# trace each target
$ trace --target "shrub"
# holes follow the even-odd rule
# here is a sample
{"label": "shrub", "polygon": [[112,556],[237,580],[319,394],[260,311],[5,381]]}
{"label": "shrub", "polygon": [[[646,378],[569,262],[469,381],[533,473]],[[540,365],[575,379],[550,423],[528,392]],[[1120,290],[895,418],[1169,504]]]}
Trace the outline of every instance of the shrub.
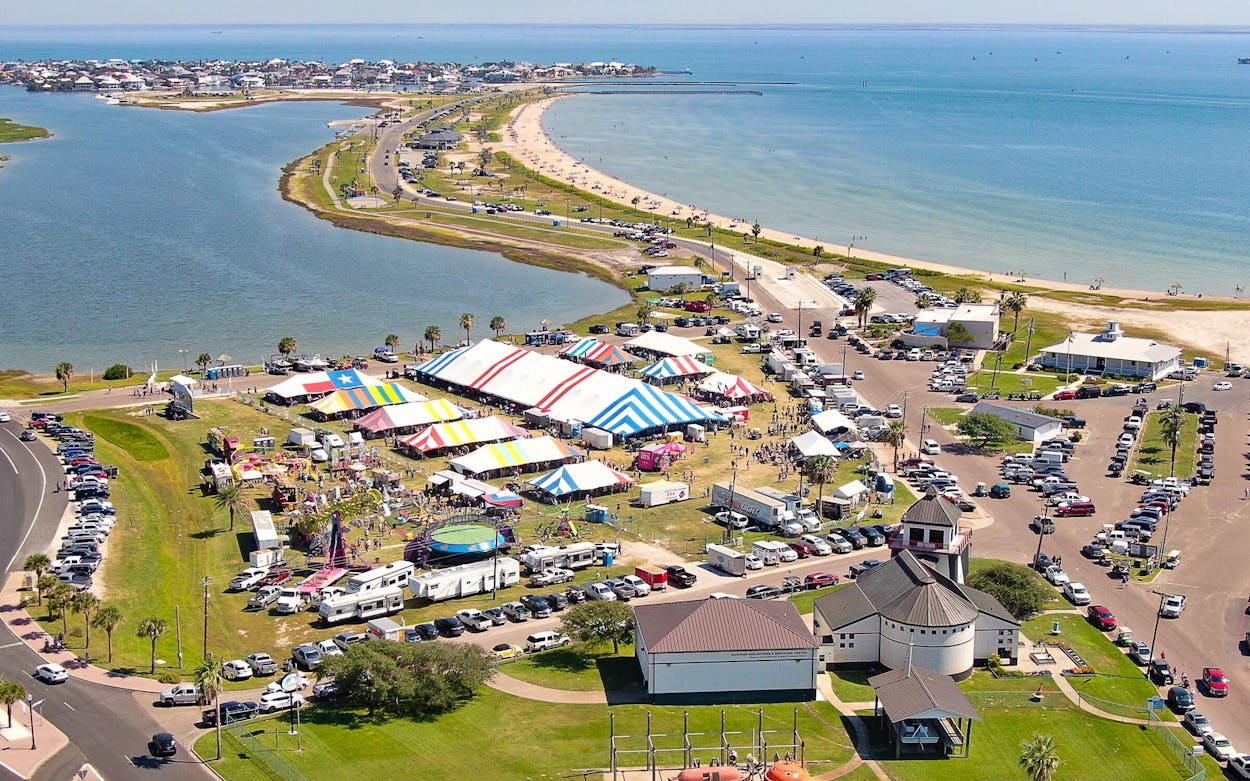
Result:
{"label": "shrub", "polygon": [[171,671],[162,671],[158,676],[158,681],[165,684],[175,685],[181,682],[181,676]]}
{"label": "shrub", "polygon": [[130,366],[118,363],[111,366],[104,372],[103,379],[107,381],[129,379],[132,373]]}
{"label": "shrub", "polygon": [[968,578],[968,586],[986,592],[993,596],[1014,616],[1018,618],[1038,613],[1053,592],[1047,584],[1032,570],[1022,565],[1009,562],[997,562],[975,573]]}

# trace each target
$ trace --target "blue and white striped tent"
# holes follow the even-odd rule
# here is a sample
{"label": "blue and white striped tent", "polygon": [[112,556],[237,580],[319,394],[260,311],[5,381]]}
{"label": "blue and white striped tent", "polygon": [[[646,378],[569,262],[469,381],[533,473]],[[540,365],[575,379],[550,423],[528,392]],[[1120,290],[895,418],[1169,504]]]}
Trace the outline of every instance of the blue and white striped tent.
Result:
{"label": "blue and white striped tent", "polygon": [[619,436],[629,436],[645,430],[662,427],[676,423],[690,423],[706,421],[724,421],[723,416],[711,410],[702,408],[687,398],[663,391],[640,382],[634,389],[617,399],[588,421],[587,425],[609,431]]}
{"label": "blue and white striped tent", "polygon": [[675,356],[662,359],[644,368],[639,372],[645,377],[655,380],[663,380],[688,376],[697,376],[713,373],[714,369],[690,356]]}
{"label": "blue and white striped tent", "polygon": [[558,498],[586,492],[612,493],[626,489],[634,483],[634,479],[596,460],[563,466],[544,475],[527,481],[527,483],[539,492],[553,498]]}

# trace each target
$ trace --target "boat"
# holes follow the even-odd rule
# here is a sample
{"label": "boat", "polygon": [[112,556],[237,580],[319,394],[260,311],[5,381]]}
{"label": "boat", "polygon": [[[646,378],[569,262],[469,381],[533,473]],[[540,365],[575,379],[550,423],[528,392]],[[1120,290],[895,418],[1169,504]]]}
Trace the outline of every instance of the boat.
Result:
{"label": "boat", "polygon": [[1238,59],[1238,64],[1246,65],[1250,65],[1250,57],[1243,57]]}

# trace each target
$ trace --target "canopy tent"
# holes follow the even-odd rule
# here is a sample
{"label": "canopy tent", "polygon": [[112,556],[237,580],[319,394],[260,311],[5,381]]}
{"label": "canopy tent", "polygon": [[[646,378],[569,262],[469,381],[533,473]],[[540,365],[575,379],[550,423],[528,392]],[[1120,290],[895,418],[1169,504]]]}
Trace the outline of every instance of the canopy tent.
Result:
{"label": "canopy tent", "polygon": [[524,503],[522,497],[511,491],[506,489],[496,489],[496,490],[483,494],[481,498],[484,504],[503,509],[520,508]]}
{"label": "canopy tent", "polygon": [[700,392],[709,396],[730,401],[744,401],[749,402],[773,400],[772,394],[743,378],[738,376],[722,372],[714,372],[697,385]]}
{"label": "canopy tent", "polygon": [[658,471],[664,469],[686,452],[686,448],[682,443],[669,441],[661,443],[652,444],[639,449],[636,463],[639,469],[645,471]]}
{"label": "canopy tent", "polygon": [[856,502],[862,498],[868,492],[868,488],[859,480],[853,480],[837,488],[834,492],[834,496],[838,498],[842,498],[852,502]]}
{"label": "canopy tent", "polygon": [[393,433],[401,433],[432,424],[460,420],[463,416],[465,411],[444,399],[417,401],[379,408],[355,422],[356,428],[375,436]]}
{"label": "canopy tent", "polygon": [[267,396],[281,403],[294,403],[302,399],[309,400],[320,397],[338,390],[383,385],[382,381],[353,368],[348,370],[316,372],[307,374],[296,374],[266,390]]}
{"label": "canopy tent", "polygon": [[811,417],[811,422],[814,429],[825,435],[838,435],[856,433],[858,429],[855,421],[835,409],[830,409]]}
{"label": "canopy tent", "polygon": [[642,334],[626,342],[625,346],[634,350],[656,355],[679,356],[693,356],[711,354],[711,350],[688,339],[668,333],[653,330]]}
{"label": "canopy tent", "polygon": [[634,479],[598,461],[588,461],[580,463],[563,466],[546,474],[525,482],[547,498],[558,499],[573,495],[594,494],[599,495],[626,490],[634,483]]}
{"label": "canopy tent", "polygon": [[510,401],[525,409],[537,409],[551,418],[564,421],[579,421],[624,437],[662,428],[680,428],[690,423],[722,422],[724,418],[683,398],[657,389],[640,381],[528,350],[485,339],[473,345],[444,353],[415,368],[418,378],[430,384],[454,386],[470,395],[483,394]]}
{"label": "canopy tent", "polygon": [[194,391],[199,388],[199,381],[183,374],[176,374],[170,378],[170,382],[182,385],[188,389]]}
{"label": "canopy tent", "polygon": [[825,437],[816,431],[809,430],[803,434],[789,440],[789,444],[795,448],[804,458],[810,458],[818,456],[829,456],[836,457],[839,451],[837,447]]}
{"label": "canopy tent", "polygon": [[426,397],[397,383],[387,383],[379,385],[337,390],[309,405],[316,413],[326,416],[366,410],[393,405],[425,402]]}
{"label": "canopy tent", "polygon": [[677,356],[664,358],[642,369],[640,373],[648,379],[662,382],[666,380],[689,376],[694,376],[708,374],[714,371],[711,367],[689,356]]}
{"label": "canopy tent", "polygon": [[424,454],[452,447],[529,437],[528,431],[494,416],[431,425],[419,432],[401,439],[399,445],[416,453]]}
{"label": "canopy tent", "polygon": [[630,354],[616,345],[604,342],[592,337],[586,337],[563,349],[559,353],[561,357],[587,364],[605,367],[612,367],[625,365],[637,361],[637,357]]}
{"label": "canopy tent", "polygon": [[565,463],[583,458],[582,453],[550,436],[544,436],[483,446],[466,455],[449,460],[449,465],[458,472],[469,474],[481,474],[507,470],[512,472],[532,470],[526,467],[541,468],[542,464]]}

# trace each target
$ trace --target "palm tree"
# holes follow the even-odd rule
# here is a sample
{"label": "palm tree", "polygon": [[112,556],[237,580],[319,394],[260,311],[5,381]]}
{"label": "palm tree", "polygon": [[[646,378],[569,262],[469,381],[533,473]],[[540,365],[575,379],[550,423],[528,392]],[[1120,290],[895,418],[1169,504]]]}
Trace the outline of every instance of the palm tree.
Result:
{"label": "palm tree", "polygon": [[673,287],[670,292],[676,294],[679,299],[684,299],[684,295],[689,292],[689,285],[683,281]]}
{"label": "palm tree", "polygon": [[74,375],[74,368],[72,363],[68,362],[59,362],[55,368],[55,375],[57,380],[62,381],[64,393],[68,391],[68,384]]}
{"label": "palm tree", "polygon": [[886,431],[881,437],[881,441],[885,442],[893,447],[893,457],[894,469],[897,470],[898,462],[899,448],[904,444],[907,430],[905,422],[901,420],[896,420],[890,423]]}
{"label": "palm tree", "polygon": [[490,319],[489,328],[496,333],[496,339],[499,338],[503,330],[506,330],[507,326],[505,318],[501,316],[495,316]]}
{"label": "palm tree", "polygon": [[236,514],[247,512],[249,508],[249,503],[242,490],[238,484],[232,484],[219,490],[215,498],[215,503],[218,509],[225,509],[229,514],[229,532],[234,530]]}
{"label": "palm tree", "polygon": [[871,287],[865,287],[859,291],[852,302],[853,308],[858,318],[860,327],[864,327],[865,323],[877,296],[877,292],[875,288]]}
{"label": "palm tree", "polygon": [[1028,295],[1019,291],[1015,291],[1003,297],[1001,304],[1003,310],[1012,312],[1014,317],[1013,322],[1013,332],[1018,329],[1018,323],[1019,317],[1023,310],[1027,307],[1028,301]]}
{"label": "palm tree", "polygon": [[162,618],[148,618],[141,621],[137,627],[136,636],[149,639],[151,644],[150,659],[150,674],[155,674],[155,662],[157,642],[162,636],[168,632],[169,626],[167,621]]}
{"label": "palm tree", "polygon": [[965,286],[958,289],[954,295],[954,301],[958,303],[979,303],[982,299],[982,294],[977,289]]}
{"label": "palm tree", "polygon": [[51,590],[48,596],[50,610],[55,610],[62,620],[63,626],[63,635],[68,633],[67,618],[71,601],[77,592],[75,588],[66,582],[58,582]]}
{"label": "palm tree", "polygon": [[653,305],[647,301],[643,301],[637,306],[636,315],[640,322],[647,323],[653,314]]}
{"label": "palm tree", "polygon": [[634,196],[631,200],[631,204],[633,207],[636,213],[638,205],[642,199],[638,196]]}
{"label": "palm tree", "polygon": [[916,303],[917,308],[922,310],[932,308],[933,304],[933,300],[929,293],[923,293],[917,298]]}
{"label": "palm tree", "polygon": [[395,352],[400,342],[398,335],[392,333],[387,335],[384,341],[384,345],[389,348],[391,352]]}
{"label": "palm tree", "polygon": [[820,455],[807,460],[804,465],[809,481],[817,483],[818,487],[818,498],[822,497],[825,484],[835,471],[837,462],[832,456]]}
{"label": "palm tree", "polygon": [[195,360],[196,365],[199,366],[202,376],[206,371],[208,366],[213,360],[210,354],[206,353],[201,353]]}
{"label": "palm tree", "polygon": [[49,573],[39,577],[36,582],[36,588],[38,596],[38,603],[42,605],[42,600],[44,595],[51,592],[61,581],[56,575]]}
{"label": "palm tree", "polygon": [[113,631],[124,621],[124,617],[118,608],[110,605],[106,605],[99,608],[91,623],[95,627],[103,629],[106,633],[108,652],[108,663],[111,664],[113,660],[112,637]]}
{"label": "palm tree", "polygon": [[758,243],[760,235],[762,231],[762,226],[757,222],[752,225],[751,232],[754,238],[755,243]]}
{"label": "palm tree", "polygon": [[[207,704],[214,707],[224,686],[224,676],[222,664],[210,655],[196,666],[193,672],[193,680],[199,687]],[[214,721],[216,726],[217,752],[216,760],[222,759],[221,742],[222,715],[219,710]]]}
{"label": "palm tree", "polygon": [[15,682],[9,681],[0,681],[0,703],[4,704],[6,708],[8,727],[12,728],[13,724],[12,715],[12,707],[13,703],[21,701],[25,698],[27,693],[23,686]]}
{"label": "palm tree", "polygon": [[465,312],[459,317],[459,327],[465,331],[466,335],[466,343],[471,344],[471,332],[476,323],[475,317],[473,314]]}
{"label": "palm tree", "polygon": [[424,332],[424,339],[430,343],[431,352],[433,352],[438,342],[442,340],[443,334],[440,327],[434,325],[427,326]]}
{"label": "palm tree", "polygon": [[288,336],[280,339],[278,343],[278,349],[279,353],[285,356],[293,354],[298,351],[298,345],[296,339],[293,337]]}
{"label": "palm tree", "polygon": [[1175,464],[1177,448],[1180,442],[1185,422],[1185,414],[1180,407],[1170,407],[1162,412],[1160,416],[1160,438],[1171,448],[1170,475],[1175,476]]}
{"label": "palm tree", "polygon": [[90,650],[91,640],[91,620],[100,607],[101,602],[98,597],[87,591],[75,593],[70,600],[70,607],[73,612],[83,616],[85,625],[85,636],[86,648]]}
{"label": "palm tree", "polygon": [[[46,554],[40,553],[30,554],[24,561],[23,566],[24,570],[35,574],[36,583],[51,569],[52,563],[50,559]],[[42,602],[42,593],[37,590],[38,598],[40,605]]]}
{"label": "palm tree", "polygon": [[1063,761],[1058,757],[1053,736],[1043,736],[1039,734],[1035,734],[1032,739],[1022,744],[1022,753],[1019,759],[1019,763],[1025,770],[1031,781],[1052,781],[1055,773]]}

